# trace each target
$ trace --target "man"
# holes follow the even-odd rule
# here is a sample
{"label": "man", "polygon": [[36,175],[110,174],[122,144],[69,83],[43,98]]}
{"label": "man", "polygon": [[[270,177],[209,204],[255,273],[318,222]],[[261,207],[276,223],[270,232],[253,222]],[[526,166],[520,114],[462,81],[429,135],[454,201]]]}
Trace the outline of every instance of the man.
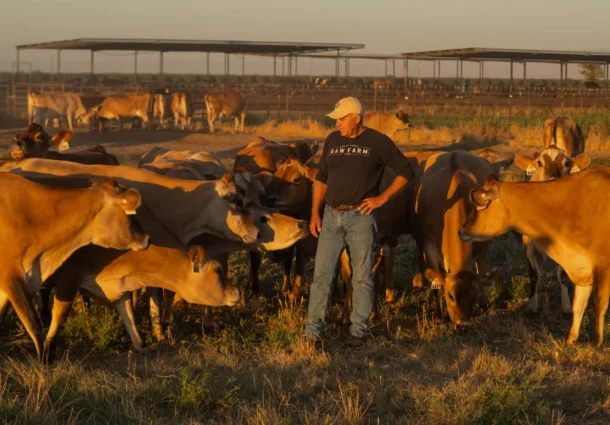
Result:
{"label": "man", "polygon": [[[413,178],[414,173],[405,157],[388,136],[363,126],[364,110],[360,102],[351,96],[337,102],[334,111],[326,116],[336,120],[337,130],[326,138],[314,187],[310,229],[313,236],[319,238],[315,262],[314,278],[311,287],[307,321],[305,325],[305,335],[316,342],[320,341],[320,334],[325,324],[325,318],[333,276],[340,253],[347,245],[351,260],[353,290],[350,335],[346,342],[346,347],[356,348],[364,345],[364,337],[367,331],[374,298],[374,284],[372,270],[377,228],[377,209],[406,187],[408,180]],[[379,184],[386,165],[396,172],[397,177],[383,193],[379,194]],[[326,201],[322,223],[320,209]]]}

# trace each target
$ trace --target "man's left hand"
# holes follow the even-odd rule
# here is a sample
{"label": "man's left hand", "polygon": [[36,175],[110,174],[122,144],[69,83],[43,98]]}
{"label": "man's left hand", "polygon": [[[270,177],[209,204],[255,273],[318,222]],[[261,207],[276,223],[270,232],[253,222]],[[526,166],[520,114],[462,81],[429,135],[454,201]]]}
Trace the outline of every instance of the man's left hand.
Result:
{"label": "man's left hand", "polygon": [[379,196],[377,197],[367,198],[362,201],[358,206],[358,210],[362,213],[368,215],[376,209],[382,206],[386,201]]}

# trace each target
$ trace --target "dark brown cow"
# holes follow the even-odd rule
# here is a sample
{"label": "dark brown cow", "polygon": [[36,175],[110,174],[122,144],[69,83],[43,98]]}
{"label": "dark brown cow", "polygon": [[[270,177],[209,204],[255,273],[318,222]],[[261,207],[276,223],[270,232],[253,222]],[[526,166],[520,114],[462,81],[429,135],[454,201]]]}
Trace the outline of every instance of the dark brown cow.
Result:
{"label": "dark brown cow", "polygon": [[78,249],[90,243],[104,247],[125,250],[140,250],[148,247],[149,236],[135,232],[127,215],[134,214],[142,201],[137,191],[131,189],[119,194],[109,189],[103,184],[96,185],[90,189],[67,189],[51,188],[8,173],[0,173],[0,181],[3,189],[0,195],[0,212],[3,229],[0,233],[0,255],[2,259],[0,285],[0,314],[4,310],[9,300],[34,343],[39,358],[43,360],[43,347],[41,339],[41,325],[33,307],[30,295],[38,292],[46,279],[55,272],[70,255]]}
{"label": "dark brown cow", "polygon": [[42,158],[86,164],[119,165],[118,159],[113,155],[108,153],[103,146],[98,145],[93,148],[73,153],[65,153],[49,151],[51,144],[57,146],[60,151],[66,151],[69,147],[68,143],[72,137],[72,132],[64,130],[52,137],[38,124],[32,123],[27,130],[16,135],[13,139],[9,148],[9,153],[13,159],[18,160],[29,158]]}

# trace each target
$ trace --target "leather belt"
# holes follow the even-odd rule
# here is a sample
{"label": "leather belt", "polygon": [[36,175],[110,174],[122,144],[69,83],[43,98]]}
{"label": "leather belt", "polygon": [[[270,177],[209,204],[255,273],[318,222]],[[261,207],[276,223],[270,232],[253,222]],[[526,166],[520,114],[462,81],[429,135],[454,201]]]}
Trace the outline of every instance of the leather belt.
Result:
{"label": "leather belt", "polygon": [[353,210],[357,208],[359,206],[355,205],[341,205],[337,207],[335,207],[328,205],[334,210],[340,212],[345,212]]}

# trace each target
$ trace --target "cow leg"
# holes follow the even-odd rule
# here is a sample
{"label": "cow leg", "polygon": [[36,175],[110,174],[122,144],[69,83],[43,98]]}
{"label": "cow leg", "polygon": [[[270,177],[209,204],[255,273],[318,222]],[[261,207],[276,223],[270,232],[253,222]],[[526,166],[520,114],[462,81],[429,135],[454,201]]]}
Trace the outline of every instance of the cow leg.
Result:
{"label": "cow leg", "polygon": [[163,323],[172,323],[174,318],[173,315],[173,305],[175,293],[167,289],[163,289],[163,301],[164,305],[163,314]]}
{"label": "cow leg", "polygon": [[567,344],[572,345],[577,341],[579,334],[583,316],[587,306],[593,287],[591,283],[587,286],[576,285],[572,307],[573,316],[571,326],[567,338]]}
{"label": "cow leg", "polygon": [[207,112],[208,112],[208,119],[209,131],[210,133],[214,133],[215,132],[214,125],[215,120],[218,118],[216,112],[211,108],[209,108]]}
{"label": "cow leg", "polygon": [[4,319],[4,317],[6,313],[8,304],[9,302],[8,296],[4,292],[0,291],[0,324]]}
{"label": "cow leg", "polygon": [[523,236],[523,243],[525,247],[526,255],[528,262],[528,271],[530,282],[530,297],[527,306],[527,311],[534,313],[538,313],[538,293],[541,283],[541,269],[544,259],[542,255],[530,242],[529,238]]}
{"label": "cow leg", "polygon": [[51,362],[55,353],[55,339],[61,327],[65,322],[80,286],[78,279],[72,278],[62,279],[58,281],[55,287],[55,293],[52,311],[51,323],[44,342],[44,357],[46,361]]}
{"label": "cow leg", "polygon": [[245,112],[241,114],[241,132],[245,131],[244,130],[244,126],[245,120],[247,113],[245,113]]}
{"label": "cow leg", "polygon": [[237,132],[239,129],[240,121],[239,117],[236,116],[234,119],[235,121],[235,131]]}
{"label": "cow leg", "polygon": [[51,295],[52,288],[42,288],[40,291],[42,306],[40,313],[41,319],[43,326],[48,326],[51,322],[51,311],[49,308],[49,303]]}
{"label": "cow leg", "polygon": [[383,252],[382,247],[376,247],[374,255],[374,264],[372,270],[374,282],[374,293],[373,304],[371,312],[369,318],[371,321],[377,314],[377,308],[379,293],[381,290],[381,278],[382,272],[385,277],[385,271],[384,256]]}
{"label": "cow leg", "polygon": [[249,274],[250,281],[251,295],[255,295],[259,293],[259,273],[262,257],[260,253],[256,252],[249,252],[250,262],[250,276]]}
{"label": "cow leg", "polygon": [[394,303],[396,300],[396,294],[394,286],[393,276],[393,272],[395,260],[396,252],[395,248],[390,247],[384,255],[382,255],[384,259],[384,269],[385,291],[385,296],[386,302],[390,303]]}
{"label": "cow leg", "polygon": [[604,276],[602,280],[600,280],[596,286],[595,301],[595,321],[594,344],[599,347],[601,346],[603,342],[604,326],[605,316],[610,299],[610,280]]}
{"label": "cow leg", "polygon": [[296,250],[296,254],[295,275],[290,296],[290,301],[294,303],[300,298],[302,290],[301,288],[302,284],[302,280],[305,270],[307,259],[307,255],[303,251],[297,247]]}
{"label": "cow leg", "polygon": [[287,254],[282,263],[284,270],[283,282],[282,293],[284,297],[288,297],[291,293],[292,288],[291,279],[291,273],[292,261],[295,247],[293,246],[288,248],[287,249]]}
{"label": "cow leg", "polygon": [[143,114],[140,116],[143,122],[143,126],[145,131],[149,131],[151,130],[150,125],[148,114]]}
{"label": "cow leg", "polygon": [[216,324],[215,316],[214,316],[212,307],[208,306],[205,306],[204,311],[204,330],[209,331],[213,330]]}
{"label": "cow leg", "polygon": [[416,242],[416,246],[418,257],[418,271],[412,280],[412,284],[413,288],[419,290],[423,289],[425,268],[426,268],[424,253],[420,246]]}
{"label": "cow leg", "polygon": [[163,288],[158,288],[148,287],[146,292],[147,292],[149,300],[149,312],[153,334],[157,341],[162,341],[165,339],[163,329],[161,318],[161,312],[162,294]]}
{"label": "cow leg", "polygon": [[128,291],[116,301],[114,303],[124,324],[125,328],[129,335],[132,342],[133,346],[136,351],[142,351],[143,347],[143,342],[137,330],[134,315],[131,295]]}
{"label": "cow leg", "polygon": [[73,118],[71,113],[68,113],[66,117],[67,117],[67,121],[70,131],[73,131]]}
{"label": "cow leg", "polygon": [[33,341],[37,352],[38,360],[43,361],[42,327],[33,305],[31,297],[25,292],[25,282],[21,279],[13,278],[8,281],[6,285],[0,285],[4,290],[14,309],[26,330]]}
{"label": "cow leg", "polygon": [[561,292],[561,296],[562,314],[566,316],[571,316],[572,312],[571,302],[568,290],[568,286],[564,282],[564,278],[569,279],[566,274],[564,270],[561,266],[557,266],[557,270],[556,271],[558,280],[560,284]]}
{"label": "cow leg", "polygon": [[353,286],[351,280],[351,268],[349,254],[346,247],[342,252],[340,258],[340,262],[342,279],[346,289],[344,296],[344,302],[342,315],[341,320],[342,325],[350,325],[350,317],[352,310],[352,302]]}
{"label": "cow leg", "polygon": [[[478,242],[473,244],[474,257],[476,262],[477,274],[484,275],[487,271],[487,260],[486,256],[487,252],[488,242]],[[481,290],[478,300],[478,304],[483,310],[487,310],[489,306],[490,302],[489,297],[487,293],[487,286],[483,286],[480,290]]]}

